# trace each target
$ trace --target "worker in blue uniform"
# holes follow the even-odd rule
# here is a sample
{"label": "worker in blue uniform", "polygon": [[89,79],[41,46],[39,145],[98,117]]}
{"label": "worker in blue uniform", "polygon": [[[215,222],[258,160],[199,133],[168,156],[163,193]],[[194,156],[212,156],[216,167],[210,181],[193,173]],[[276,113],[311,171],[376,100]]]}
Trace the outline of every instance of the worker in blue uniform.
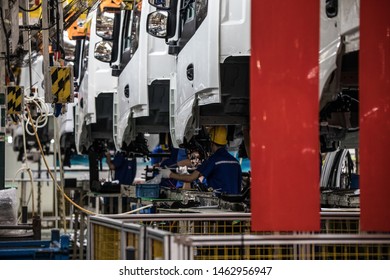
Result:
{"label": "worker in blue uniform", "polygon": [[216,126],[211,129],[209,133],[211,144],[211,156],[200,165],[190,174],[178,174],[173,172],[169,169],[162,169],[161,172],[163,178],[170,178],[186,182],[192,182],[202,176],[206,178],[208,186],[222,193],[231,194],[238,194],[241,192],[242,174],[241,167],[239,161],[227,151],[226,147],[227,141],[227,129],[223,126]]}
{"label": "worker in blue uniform", "polygon": [[[122,151],[117,151],[114,157],[111,161],[111,156],[110,152],[106,152],[106,160],[108,167],[109,165],[110,172],[114,171],[114,181],[118,181],[122,185],[131,185],[135,178],[137,170],[137,165],[136,158],[128,158],[126,152]],[[122,200],[122,204],[123,210],[127,211],[128,202],[128,198],[123,196]],[[114,212],[118,212],[118,202],[117,198],[113,198],[113,204]],[[105,199],[106,206],[108,209],[108,201],[109,200]]]}
{"label": "worker in blue uniform", "polygon": [[[166,144],[159,144],[152,150],[152,154],[170,154],[169,146]],[[159,167],[161,162],[167,158],[168,157],[152,157],[151,160],[151,164],[156,167]]]}
{"label": "worker in blue uniform", "polygon": [[106,161],[110,169],[110,170],[115,172],[114,180],[118,180],[120,184],[126,185],[130,185],[133,183],[136,173],[136,158],[130,159],[127,158],[125,153],[121,151],[118,151],[115,155],[113,159],[111,161],[111,156],[109,152],[106,153]]}
{"label": "worker in blue uniform", "polygon": [[[169,168],[177,166],[177,162],[179,162],[187,158],[186,150],[184,149],[175,148],[171,145],[165,149],[161,150],[164,152],[170,153],[170,156],[166,158],[158,158],[161,160],[158,162],[154,161],[154,162],[153,166],[158,167],[167,167]],[[164,186],[176,188],[182,187],[183,183],[172,178],[163,178],[160,183],[161,186]],[[157,154],[160,150],[157,148],[152,151],[157,151]],[[164,146],[168,146],[166,145],[160,145],[157,147]]]}

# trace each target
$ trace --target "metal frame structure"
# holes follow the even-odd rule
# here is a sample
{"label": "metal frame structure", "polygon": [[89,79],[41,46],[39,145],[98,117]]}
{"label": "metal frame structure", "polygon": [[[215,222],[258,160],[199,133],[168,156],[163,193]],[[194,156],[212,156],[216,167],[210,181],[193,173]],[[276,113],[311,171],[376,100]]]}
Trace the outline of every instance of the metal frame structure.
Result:
{"label": "metal frame structure", "polygon": [[[261,259],[284,259],[297,260],[320,259],[389,259],[390,239],[390,235],[374,235],[316,234],[308,234],[300,235],[278,235],[262,236],[258,235],[230,236],[179,236],[175,239],[175,243],[180,244],[179,251],[180,259],[190,260],[199,259],[229,260],[230,259],[246,260]],[[205,248],[210,255],[199,256],[203,248]]]}
{"label": "metal frame structure", "polygon": [[69,259],[69,235],[64,235],[60,236],[58,230],[53,230],[51,236],[51,240],[40,240],[18,241],[8,241],[0,242],[0,259],[11,260],[64,260]]}
{"label": "metal frame structure", "polygon": [[[99,216],[91,216],[88,220],[88,236],[87,259],[127,259],[127,253],[130,248],[133,252],[133,259],[147,260],[160,259],[172,260],[207,259],[221,260],[234,259],[327,259],[390,259],[390,233],[370,234],[360,231],[359,221],[360,213],[356,210],[349,210],[339,211],[324,209],[321,213],[321,232],[251,232],[251,213],[200,214],[188,213],[151,215],[146,214]],[[106,250],[103,243],[109,244]]]}

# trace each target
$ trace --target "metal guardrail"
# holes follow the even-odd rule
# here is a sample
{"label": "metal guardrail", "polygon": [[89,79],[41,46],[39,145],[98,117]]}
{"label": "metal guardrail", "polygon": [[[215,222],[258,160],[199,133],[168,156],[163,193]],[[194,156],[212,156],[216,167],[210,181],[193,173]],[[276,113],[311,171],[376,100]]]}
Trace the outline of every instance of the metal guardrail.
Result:
{"label": "metal guardrail", "polygon": [[174,242],[179,245],[175,250],[179,250],[179,259],[192,260],[274,260],[325,260],[330,259],[334,260],[367,259],[390,259],[390,234],[382,234],[378,235],[374,234],[355,235],[335,234],[305,234],[303,235],[280,235],[262,236],[258,235],[212,236],[176,236]]}
{"label": "metal guardrail", "polygon": [[170,234],[169,232],[151,228],[140,224],[132,223],[127,223],[120,220],[111,219],[107,217],[91,216],[88,222],[88,244],[87,259],[101,260],[134,259],[142,259],[163,258],[170,252],[167,252],[163,245]]}
{"label": "metal guardrail", "polygon": [[[131,258],[136,259],[390,259],[390,234],[367,234],[359,231],[359,211],[345,211],[323,210],[321,214],[321,232],[311,233],[281,232],[251,232],[250,227],[251,213],[197,214],[190,213],[180,214],[146,214],[102,216],[90,217],[88,223],[89,232],[88,259],[127,259],[130,248],[132,252]],[[106,242],[108,247],[103,247]]]}

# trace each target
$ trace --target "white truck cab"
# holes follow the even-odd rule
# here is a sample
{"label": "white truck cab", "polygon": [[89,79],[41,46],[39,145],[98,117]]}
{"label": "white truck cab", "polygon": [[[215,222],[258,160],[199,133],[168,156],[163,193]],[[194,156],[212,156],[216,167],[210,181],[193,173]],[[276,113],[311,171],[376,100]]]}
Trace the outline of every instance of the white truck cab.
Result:
{"label": "white truck cab", "polygon": [[112,38],[113,27],[112,22],[114,21],[115,13],[102,10],[100,5],[94,5],[89,12],[85,23],[87,30],[85,38],[81,40],[81,45],[78,56],[80,57],[78,68],[78,101],[75,110],[75,142],[78,153],[86,153],[91,146],[96,145],[113,145],[113,117],[114,99],[117,89],[117,78],[112,76],[110,65],[95,58],[95,49],[98,43],[103,41],[103,39]]}
{"label": "white truck cab", "polygon": [[249,69],[250,47],[250,0],[237,1],[233,0],[217,1],[194,1],[174,0],[170,1],[154,0],[149,0],[150,4],[155,6],[157,11],[148,15],[147,29],[149,34],[155,37],[165,38],[171,55],[175,56],[175,70],[171,76],[170,121],[170,130],[173,143],[177,146],[189,141],[193,136],[197,135],[202,126],[223,124],[241,127],[249,125]]}
{"label": "white truck cab", "polygon": [[126,6],[121,13],[120,24],[114,26],[120,30],[118,40],[114,41],[112,53],[118,52],[118,61],[110,60],[113,68],[113,75],[118,77],[116,117],[114,123],[114,137],[117,150],[126,147],[130,149],[138,147],[139,141],[144,141],[144,134],[150,134],[165,133],[169,132],[169,100],[170,76],[174,68],[174,57],[168,54],[168,46],[160,39],[149,36],[145,30],[147,15],[156,9],[147,1],[126,1]]}
{"label": "white truck cab", "polygon": [[119,121],[117,139],[117,143],[121,145],[124,141],[127,144],[134,140],[139,133],[145,133],[154,134],[158,133],[169,132],[169,99],[170,75],[173,70],[174,64],[174,58],[168,54],[168,47],[164,42],[147,34],[145,29],[147,16],[154,8],[146,1],[134,1],[133,11],[126,10],[124,14],[120,47],[121,51],[120,70],[118,89],[118,109]]}
{"label": "white truck cab", "polygon": [[346,148],[356,148],[358,144],[359,116],[358,110],[359,106],[358,58],[359,54],[359,24],[360,0],[327,0],[319,2],[321,7],[320,24],[320,81],[320,130],[321,148],[322,152],[333,151],[339,147]]}

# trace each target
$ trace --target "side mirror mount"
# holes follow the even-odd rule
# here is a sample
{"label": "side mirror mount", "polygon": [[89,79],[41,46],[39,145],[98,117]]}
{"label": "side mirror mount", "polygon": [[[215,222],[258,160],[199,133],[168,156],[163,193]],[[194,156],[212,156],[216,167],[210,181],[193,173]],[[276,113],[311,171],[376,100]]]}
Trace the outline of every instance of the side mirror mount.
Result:
{"label": "side mirror mount", "polygon": [[119,77],[121,72],[122,72],[119,66],[120,65],[113,65],[112,67],[112,71],[111,75],[114,77]]}
{"label": "side mirror mount", "polygon": [[108,63],[112,62],[112,55],[113,43],[110,41],[100,41],[95,44],[94,53],[94,57],[98,60],[102,62]]}
{"label": "side mirror mount", "polygon": [[171,0],[148,0],[149,4],[157,8],[157,9],[164,10],[169,10],[171,7]]}

